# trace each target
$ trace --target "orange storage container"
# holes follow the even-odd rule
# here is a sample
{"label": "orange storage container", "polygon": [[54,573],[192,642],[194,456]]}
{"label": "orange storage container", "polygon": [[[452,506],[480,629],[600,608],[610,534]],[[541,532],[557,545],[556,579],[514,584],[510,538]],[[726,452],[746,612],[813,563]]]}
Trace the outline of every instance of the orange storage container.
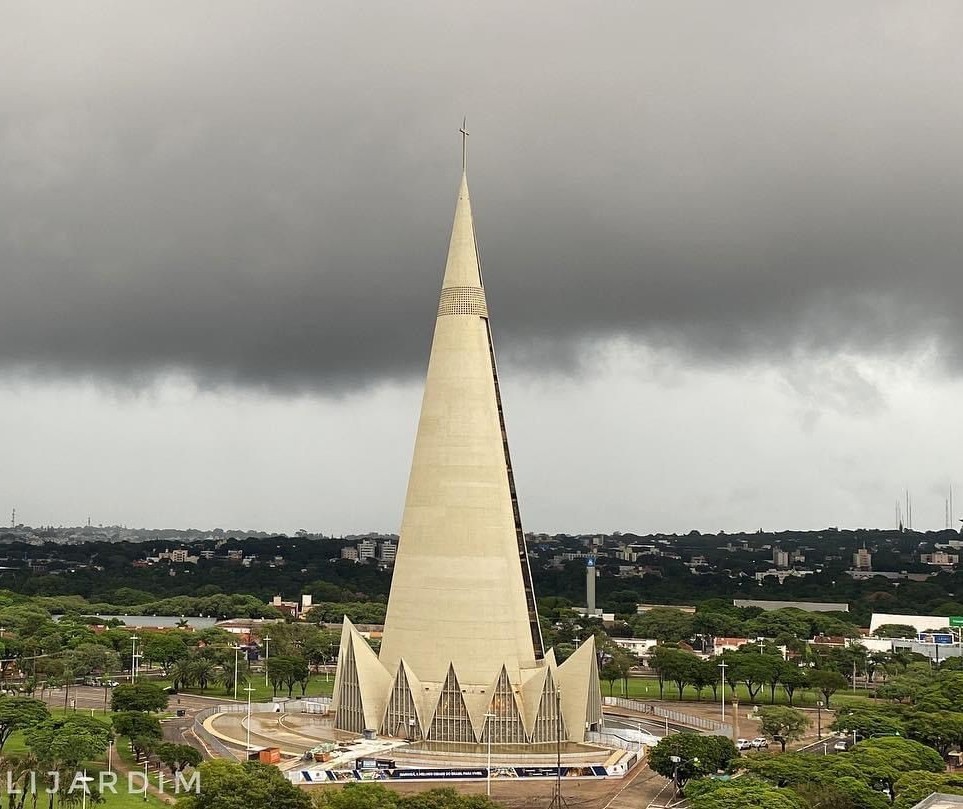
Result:
{"label": "orange storage container", "polygon": [[260,750],[259,757],[260,762],[266,764],[277,764],[281,761],[280,749],[275,747]]}

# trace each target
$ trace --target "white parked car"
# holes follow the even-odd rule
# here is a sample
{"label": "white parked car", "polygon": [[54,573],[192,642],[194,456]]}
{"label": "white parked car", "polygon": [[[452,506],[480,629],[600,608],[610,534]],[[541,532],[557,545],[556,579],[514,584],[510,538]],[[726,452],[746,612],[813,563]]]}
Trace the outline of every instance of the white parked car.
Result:
{"label": "white parked car", "polygon": [[757,737],[750,742],[751,747],[755,749],[764,749],[769,747],[768,740],[764,737]]}
{"label": "white parked car", "polygon": [[737,750],[741,751],[748,750],[752,748],[752,744],[750,740],[742,738],[738,738],[736,744]]}

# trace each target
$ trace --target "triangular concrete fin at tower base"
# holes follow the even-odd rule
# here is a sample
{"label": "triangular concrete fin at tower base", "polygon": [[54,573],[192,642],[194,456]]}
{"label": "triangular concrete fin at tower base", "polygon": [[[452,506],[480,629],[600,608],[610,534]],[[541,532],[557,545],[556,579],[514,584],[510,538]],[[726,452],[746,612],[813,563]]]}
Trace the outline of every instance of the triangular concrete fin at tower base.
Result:
{"label": "triangular concrete fin at tower base", "polygon": [[[523,717],[527,734],[531,736],[534,730],[541,697],[549,671],[549,664],[525,673],[522,686],[522,700],[524,712]],[[550,649],[547,657],[552,654]]]}
{"label": "triangular concrete fin at tower base", "polygon": [[581,733],[588,729],[597,728],[601,721],[601,696],[594,634],[590,635],[557,670],[557,683],[561,698],[562,713],[566,724],[573,735]]}
{"label": "triangular concrete fin at tower base", "polygon": [[403,659],[399,664],[386,705],[384,719],[381,725],[381,734],[416,740],[426,736],[424,698],[422,685]]}
{"label": "triangular concrete fin at tower base", "polygon": [[335,679],[336,684],[332,705],[336,727],[360,733],[365,730],[380,728],[392,680],[365,639],[345,615]]}
{"label": "triangular concrete fin at tower base", "polygon": [[519,708],[515,692],[504,665],[492,688],[484,705],[483,725],[480,740],[487,743],[489,735],[493,744],[521,744],[527,740],[528,733]]}
{"label": "triangular concrete fin at tower base", "polygon": [[433,713],[433,717],[428,733],[428,740],[455,741],[465,743],[475,743],[477,739],[469,711],[453,665],[449,665],[448,673],[442,685]]}

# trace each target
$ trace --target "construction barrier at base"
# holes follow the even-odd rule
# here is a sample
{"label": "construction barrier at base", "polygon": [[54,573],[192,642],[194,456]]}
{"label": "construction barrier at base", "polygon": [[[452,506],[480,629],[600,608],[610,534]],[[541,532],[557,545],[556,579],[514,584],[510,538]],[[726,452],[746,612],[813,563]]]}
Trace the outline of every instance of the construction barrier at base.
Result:
{"label": "construction barrier at base", "polygon": [[[306,769],[288,773],[288,778],[295,783],[319,783],[365,781],[456,780],[483,780],[488,778],[488,768],[389,768],[342,770]],[[492,767],[491,779],[557,778],[559,771],[556,767],[540,767],[519,766],[515,767]],[[624,767],[618,770],[600,765],[564,766],[560,768],[562,778],[601,778],[616,777],[624,774]]]}

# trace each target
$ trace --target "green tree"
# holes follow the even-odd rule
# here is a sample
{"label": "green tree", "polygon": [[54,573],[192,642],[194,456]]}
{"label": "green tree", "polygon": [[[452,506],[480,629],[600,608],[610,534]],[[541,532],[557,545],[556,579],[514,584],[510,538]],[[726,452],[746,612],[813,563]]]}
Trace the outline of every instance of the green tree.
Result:
{"label": "green tree", "polygon": [[179,691],[191,685],[194,681],[195,668],[191,657],[185,657],[174,662],[169,669],[168,674],[171,678],[172,682],[172,687],[175,691]]}
{"label": "green tree", "polygon": [[659,679],[660,691],[660,698],[664,698],[664,684],[666,680],[675,682],[681,699],[685,686],[695,680],[697,676],[698,657],[692,653],[684,650],[667,646],[657,646],[652,651],[649,658],[649,666],[656,671]]}
{"label": "green tree", "polygon": [[847,684],[847,679],[837,672],[829,669],[814,669],[807,673],[807,681],[808,687],[821,693],[824,697],[826,706],[828,707],[832,696],[835,693],[841,688],[845,688]]}
{"label": "green tree", "polygon": [[837,809],[885,809],[888,805],[887,799],[870,785],[875,779],[864,774],[858,767],[854,766],[847,753],[829,757],[807,753],[784,753],[780,754],[751,756],[740,760],[740,766],[753,775],[771,782],[774,786],[791,789],[803,798],[807,806]]}
{"label": "green tree", "polygon": [[918,634],[917,630],[913,626],[902,624],[885,624],[878,627],[874,635],[881,638],[917,638]]}
{"label": "green tree", "polygon": [[162,727],[159,720],[153,715],[138,711],[126,711],[112,714],[111,722],[115,733],[120,736],[148,738],[159,740],[163,737]]}
{"label": "green tree", "polygon": [[72,671],[75,676],[86,676],[93,673],[105,674],[110,672],[119,670],[121,666],[118,654],[109,647],[98,643],[83,643],[67,651],[64,656],[66,667]]}
{"label": "green tree", "polygon": [[614,691],[614,683],[622,679],[622,673],[615,660],[611,658],[603,664],[599,671],[599,675],[601,679],[609,684],[610,696],[612,696]]}
{"label": "green tree", "polygon": [[80,714],[73,714],[60,718],[53,718],[25,730],[24,737],[27,746],[37,759],[56,768],[63,767],[78,767],[82,762],[97,758],[106,751],[112,734],[108,726],[96,719]]}
{"label": "green tree", "polygon": [[309,673],[307,661],[302,657],[286,656],[272,657],[268,660],[268,676],[274,688],[275,697],[278,689],[282,684],[288,688],[288,697],[292,698],[294,685],[302,681],[306,683]]}
{"label": "green tree", "polygon": [[188,656],[189,652],[190,633],[181,631],[165,631],[147,633],[141,647],[141,652],[147,660],[160,663],[164,670],[165,674],[169,676],[171,668],[175,662]]}
{"label": "green tree", "polygon": [[787,743],[800,739],[811,723],[807,716],[800,711],[789,707],[771,706],[759,710],[762,734],[781,743],[782,752],[785,752]]}
{"label": "green tree", "polygon": [[292,669],[292,663],[290,658],[286,657],[271,657],[267,663],[267,672],[269,680],[273,688],[273,695],[277,697],[278,690],[283,686]]}
{"label": "green tree", "polygon": [[662,738],[650,752],[649,761],[650,768],[664,777],[673,779],[678,789],[682,788],[687,781],[726,769],[731,761],[739,755],[731,740],[721,736],[704,736],[686,732]]}
{"label": "green tree", "polygon": [[890,802],[882,793],[874,789],[864,781],[854,777],[841,777],[829,782],[825,781],[819,782],[812,781],[798,784],[793,787],[793,791],[802,798],[805,806],[817,809],[888,809]]}
{"label": "green tree", "polygon": [[689,640],[693,635],[694,616],[677,609],[660,607],[649,610],[629,621],[634,633],[635,637],[654,639],[664,643],[676,643]]}
{"label": "green tree", "polygon": [[706,779],[695,782],[686,787],[685,794],[692,809],[806,809],[809,805],[791,790],[781,789],[761,780],[749,777],[724,782]]}
{"label": "green tree", "polygon": [[718,699],[718,690],[721,680],[721,671],[714,659],[710,658],[705,660],[699,660],[694,670],[692,683],[696,689],[700,700],[702,692],[706,687],[711,687],[713,694],[713,700]]}
{"label": "green tree", "polygon": [[853,705],[848,705],[837,710],[836,718],[830,726],[831,731],[846,733],[854,733],[864,738],[869,738],[875,735],[902,735],[906,732],[903,723],[890,712],[869,707]]}
{"label": "green tree", "polygon": [[380,784],[372,783],[348,783],[342,790],[320,790],[315,795],[314,802],[316,809],[397,809],[399,798],[397,793]]}
{"label": "green tree", "polygon": [[157,746],[154,752],[158,757],[170,770],[172,775],[189,767],[197,767],[204,760],[199,751],[189,745],[170,743],[164,743]]}
{"label": "green tree", "polygon": [[883,784],[893,795],[895,783],[904,773],[916,770],[938,773],[945,771],[945,764],[941,756],[933,749],[915,741],[898,737],[880,737],[860,742],[849,751],[847,758],[865,777]]}
{"label": "green tree", "polygon": [[779,681],[785,691],[790,707],[792,707],[795,691],[800,688],[805,687],[807,680],[804,670],[790,661],[784,661],[779,668]]}
{"label": "green tree", "polygon": [[911,771],[900,776],[894,785],[895,793],[895,799],[893,803],[893,809],[910,809],[934,792],[938,792],[946,794],[963,794],[963,774],[934,773],[922,771]]}
{"label": "green tree", "polygon": [[453,789],[449,787],[432,789],[424,792],[398,797],[398,809],[497,809],[500,805],[481,795],[460,795]]}
{"label": "green tree", "polygon": [[756,697],[764,684],[770,680],[774,670],[780,666],[781,658],[774,655],[761,654],[757,651],[746,649],[724,654],[728,667],[727,677],[737,682],[741,681],[745,684],[752,702],[756,702]]}
{"label": "green tree", "polygon": [[16,730],[22,730],[33,727],[47,720],[50,714],[46,704],[40,701],[24,697],[2,697],[0,701],[0,752],[12,733]]}
{"label": "green tree", "polygon": [[921,713],[913,715],[912,719],[906,723],[906,734],[913,739],[936,749],[944,758],[953,747],[963,748],[963,713],[957,712],[940,712],[938,713]]}
{"label": "green tree", "polygon": [[201,691],[203,693],[213,680],[216,673],[216,665],[214,661],[208,657],[199,655],[190,661],[190,682],[197,684]]}
{"label": "green tree", "polygon": [[116,711],[161,711],[167,708],[169,696],[162,687],[152,683],[136,683],[127,685],[121,685],[114,688],[111,697],[111,710]]}
{"label": "green tree", "polygon": [[261,809],[311,809],[312,801],[308,794],[289,782],[277,768],[254,761],[235,763],[222,760],[215,760],[201,764],[198,769],[203,788],[199,794],[184,795],[177,800],[176,809]]}

